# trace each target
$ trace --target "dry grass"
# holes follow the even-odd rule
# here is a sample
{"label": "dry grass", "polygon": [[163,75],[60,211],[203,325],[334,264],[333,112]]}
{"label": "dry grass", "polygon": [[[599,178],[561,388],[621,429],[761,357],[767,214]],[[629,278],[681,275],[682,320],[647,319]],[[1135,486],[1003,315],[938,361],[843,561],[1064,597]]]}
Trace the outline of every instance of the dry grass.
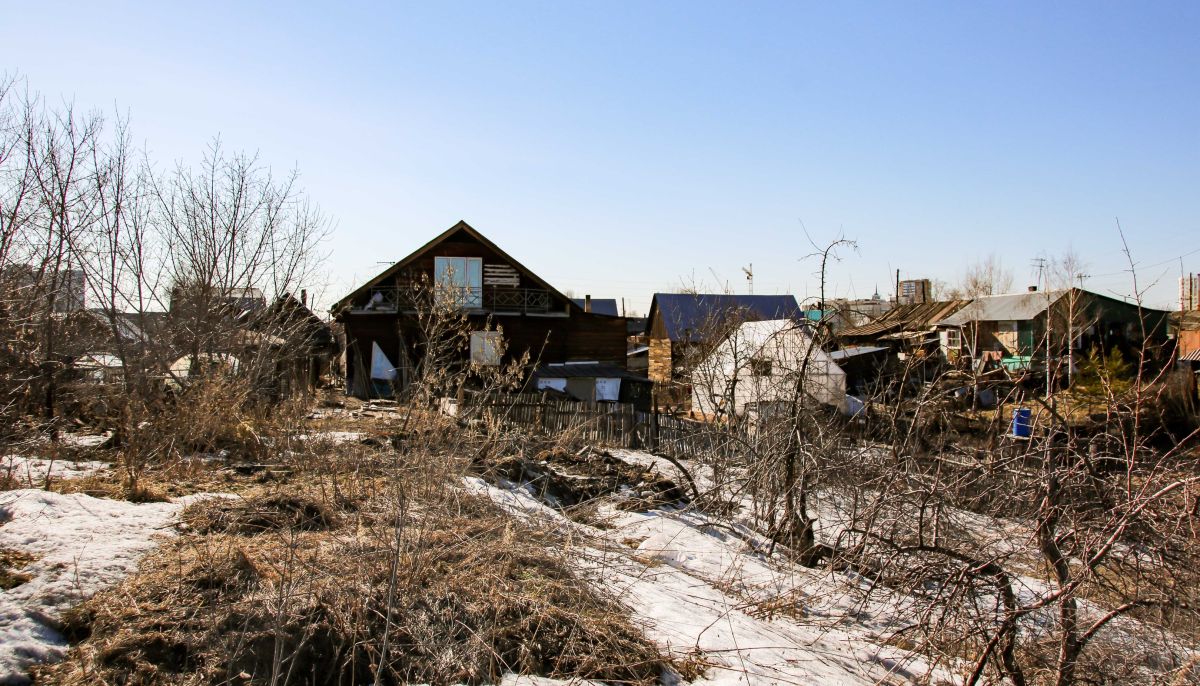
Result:
{"label": "dry grass", "polygon": [[[648,685],[676,667],[629,620],[628,610],[578,577],[564,556],[565,542],[516,522],[489,501],[457,490],[456,462],[426,452],[400,459],[391,451],[368,451],[360,447],[305,457],[288,481],[248,486],[244,498],[203,501],[185,510],[183,533],[145,560],[138,575],[82,604],[65,622],[64,631],[76,644],[66,662],[40,669],[37,682],[60,684],[176,684],[225,683],[358,684],[374,680],[385,634],[390,644],[382,673],[384,683],[489,683],[508,672]],[[387,598],[394,583],[394,601],[389,622]]]}
{"label": "dry grass", "polygon": [[29,581],[32,577],[19,571],[23,567],[34,561],[34,557],[26,553],[9,549],[0,548],[0,591],[11,589]]}

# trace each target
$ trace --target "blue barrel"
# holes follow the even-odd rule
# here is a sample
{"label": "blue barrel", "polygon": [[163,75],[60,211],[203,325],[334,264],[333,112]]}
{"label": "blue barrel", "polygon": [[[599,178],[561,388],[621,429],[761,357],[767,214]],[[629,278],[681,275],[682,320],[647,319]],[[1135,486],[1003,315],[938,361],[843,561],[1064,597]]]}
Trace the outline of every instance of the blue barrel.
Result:
{"label": "blue barrel", "polygon": [[1029,408],[1017,408],[1013,410],[1011,431],[1013,436],[1020,438],[1029,438],[1031,435],[1031,423],[1032,413]]}

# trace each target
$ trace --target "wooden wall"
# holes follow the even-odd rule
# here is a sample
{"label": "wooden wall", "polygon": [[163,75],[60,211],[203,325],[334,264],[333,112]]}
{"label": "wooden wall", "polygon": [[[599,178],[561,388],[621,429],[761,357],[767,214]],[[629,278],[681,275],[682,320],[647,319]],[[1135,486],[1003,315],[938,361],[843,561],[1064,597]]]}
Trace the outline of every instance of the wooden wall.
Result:
{"label": "wooden wall", "polygon": [[[546,317],[530,316],[498,316],[490,319],[492,326],[502,329],[507,348],[503,362],[508,363],[528,352],[530,363],[546,363],[580,361],[593,361],[625,366],[626,356],[625,322],[623,318],[576,312],[569,316]],[[405,358],[416,360],[421,353],[418,344],[421,339],[416,317],[402,314],[347,314],[344,318],[347,341],[346,361],[350,392],[360,396],[365,390],[358,385],[361,370],[369,370],[372,341],[377,343],[395,365],[402,366]],[[489,323],[487,316],[471,316],[470,321],[481,332]],[[469,359],[469,350],[463,349],[462,360]]]}

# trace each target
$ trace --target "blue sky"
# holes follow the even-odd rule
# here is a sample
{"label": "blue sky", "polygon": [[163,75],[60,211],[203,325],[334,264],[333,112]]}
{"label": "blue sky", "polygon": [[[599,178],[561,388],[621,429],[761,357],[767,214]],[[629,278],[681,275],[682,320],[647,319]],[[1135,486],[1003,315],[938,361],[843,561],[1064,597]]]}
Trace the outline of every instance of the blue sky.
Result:
{"label": "blue sky", "polygon": [[305,190],[338,222],[329,249],[329,301],[463,218],[564,291],[625,299],[628,309],[645,311],[651,293],[694,282],[746,289],[740,268],[753,263],[756,292],[813,296],[818,292],[805,229],[819,242],[843,233],[861,245],[830,271],[833,296],[887,294],[894,272],[955,282],[969,263],[994,252],[1014,273],[1017,288],[1033,282],[1031,259],[1075,250],[1087,265],[1088,288],[1116,295],[1132,291],[1116,227],[1120,219],[1154,305],[1173,306],[1179,269],[1200,270],[1200,3],[450,3],[325,5],[246,3],[9,3],[0,30],[0,66],[51,98],[131,113],[134,133],[161,163],[197,160],[215,134],[230,148],[258,151],[265,165],[300,169]]}

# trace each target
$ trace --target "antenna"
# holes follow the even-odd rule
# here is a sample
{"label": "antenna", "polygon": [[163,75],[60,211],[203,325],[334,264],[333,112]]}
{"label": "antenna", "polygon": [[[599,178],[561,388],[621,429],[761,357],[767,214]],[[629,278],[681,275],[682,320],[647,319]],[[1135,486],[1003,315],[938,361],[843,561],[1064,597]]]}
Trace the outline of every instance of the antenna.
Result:
{"label": "antenna", "polygon": [[752,296],[754,292],[753,287],[753,266],[751,262],[748,266],[742,268],[748,283],[748,293]]}

